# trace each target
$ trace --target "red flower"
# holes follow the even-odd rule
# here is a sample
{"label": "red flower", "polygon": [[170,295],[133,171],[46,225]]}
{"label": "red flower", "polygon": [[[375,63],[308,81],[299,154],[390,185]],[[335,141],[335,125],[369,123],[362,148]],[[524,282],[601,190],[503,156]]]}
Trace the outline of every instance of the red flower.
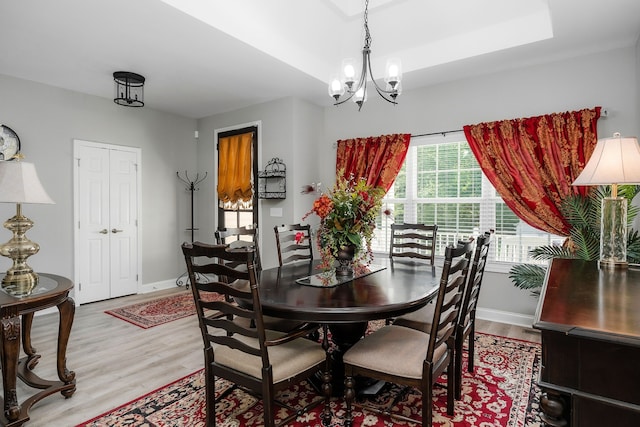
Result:
{"label": "red flower", "polygon": [[296,244],[300,244],[304,239],[304,233],[302,232],[297,232],[295,235],[295,240]]}

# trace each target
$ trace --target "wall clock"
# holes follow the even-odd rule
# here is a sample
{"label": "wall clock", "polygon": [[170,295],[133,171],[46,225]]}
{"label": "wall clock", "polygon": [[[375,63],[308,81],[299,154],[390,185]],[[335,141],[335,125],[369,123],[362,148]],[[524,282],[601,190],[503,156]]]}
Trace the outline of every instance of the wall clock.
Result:
{"label": "wall clock", "polygon": [[20,140],[18,136],[12,129],[5,125],[0,125],[0,160],[11,160],[20,150]]}

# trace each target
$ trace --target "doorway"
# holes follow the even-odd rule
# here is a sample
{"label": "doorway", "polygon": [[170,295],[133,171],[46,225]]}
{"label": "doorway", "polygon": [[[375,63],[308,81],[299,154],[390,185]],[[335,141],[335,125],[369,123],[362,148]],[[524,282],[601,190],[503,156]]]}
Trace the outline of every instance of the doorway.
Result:
{"label": "doorway", "polygon": [[[221,155],[221,144],[228,144],[223,150],[232,151],[236,154],[230,157],[238,157],[239,147],[242,143],[246,142],[249,148],[250,162],[238,162],[237,168],[247,169],[244,171],[234,170],[232,174],[237,177],[246,174],[250,180],[250,185],[251,196],[249,200],[235,200],[231,202],[219,202],[218,206],[217,225],[218,229],[247,227],[252,228],[258,227],[258,202],[256,186],[258,171],[258,126],[250,126],[217,133],[218,164],[217,171],[229,169],[220,163],[230,156]],[[218,182],[219,187],[221,179],[219,175]],[[233,188],[240,188],[237,184]]]}
{"label": "doorway", "polygon": [[74,231],[76,300],[80,304],[138,293],[140,249],[139,241],[140,167],[141,150],[137,148],[74,140]]}

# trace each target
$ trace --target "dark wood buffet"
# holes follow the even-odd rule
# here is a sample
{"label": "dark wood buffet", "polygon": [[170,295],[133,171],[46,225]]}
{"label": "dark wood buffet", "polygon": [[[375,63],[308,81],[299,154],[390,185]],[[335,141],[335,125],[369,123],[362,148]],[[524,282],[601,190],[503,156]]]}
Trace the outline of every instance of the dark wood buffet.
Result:
{"label": "dark wood buffet", "polygon": [[619,427],[640,426],[640,270],[634,268],[624,269],[600,269],[597,262],[563,259],[553,259],[549,267],[535,316],[534,327],[542,332],[542,366],[539,382],[542,392],[540,403],[544,421],[551,426],[614,426]]}

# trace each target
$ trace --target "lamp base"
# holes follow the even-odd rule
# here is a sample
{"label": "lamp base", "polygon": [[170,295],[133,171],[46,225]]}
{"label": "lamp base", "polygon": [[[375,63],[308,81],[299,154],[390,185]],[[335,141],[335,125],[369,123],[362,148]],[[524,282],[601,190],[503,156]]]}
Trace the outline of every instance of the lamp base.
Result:
{"label": "lamp base", "polygon": [[39,245],[26,237],[24,233],[33,227],[33,221],[23,215],[21,211],[21,205],[17,204],[17,211],[15,216],[5,221],[4,226],[13,233],[13,237],[9,241],[4,244],[0,245],[0,255],[10,258],[13,262],[12,267],[8,269],[5,276],[2,281],[2,287],[8,294],[18,297],[22,297],[30,295],[35,287],[38,283],[38,276],[27,263],[27,259],[39,251]]}
{"label": "lamp base", "polygon": [[628,267],[628,262],[617,261],[601,260],[599,262],[599,267],[602,269],[627,269]]}
{"label": "lamp base", "polygon": [[601,267],[609,269],[623,268],[627,268],[627,199],[620,197],[605,197],[602,199],[601,212],[600,265]]}
{"label": "lamp base", "polygon": [[32,271],[13,271],[11,269],[7,271],[5,276],[2,280],[2,288],[6,293],[15,297],[24,297],[30,295],[38,284],[39,280],[38,274]]}

